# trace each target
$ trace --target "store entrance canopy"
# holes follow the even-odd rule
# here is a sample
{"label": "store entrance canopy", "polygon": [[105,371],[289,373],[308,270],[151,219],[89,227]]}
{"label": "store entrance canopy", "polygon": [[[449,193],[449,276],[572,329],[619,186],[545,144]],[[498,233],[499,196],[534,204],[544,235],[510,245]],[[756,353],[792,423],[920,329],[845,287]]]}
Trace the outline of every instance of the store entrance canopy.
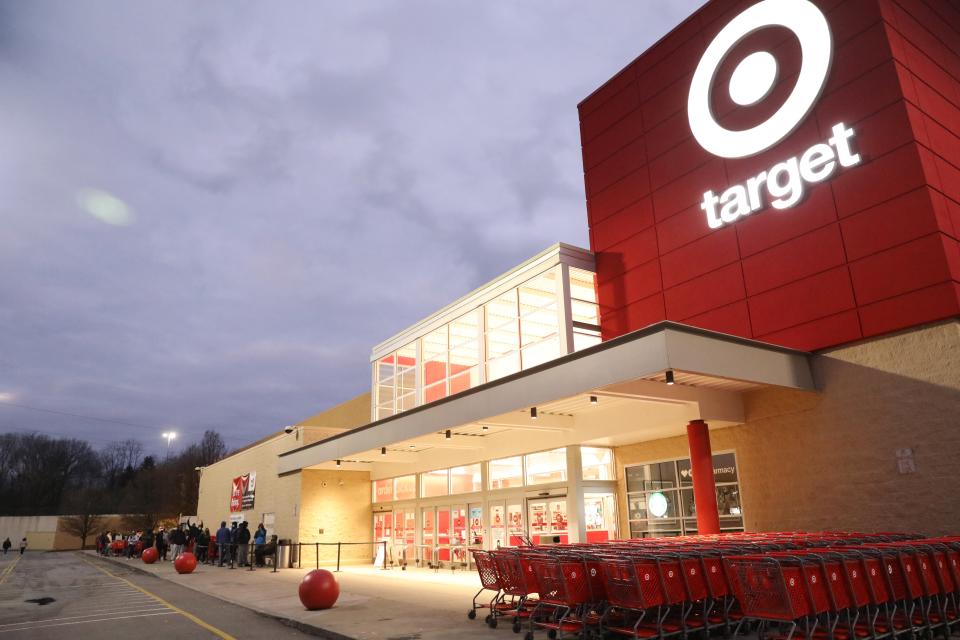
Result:
{"label": "store entrance canopy", "polygon": [[[446,463],[464,463],[531,450],[542,440],[547,446],[584,443],[619,444],[624,437],[636,441],[676,435],[688,420],[703,419],[716,428],[744,422],[742,392],[767,386],[814,391],[809,354],[669,322],[663,322],[518,373],[282,454],[278,463],[281,475],[312,467],[332,467],[338,459],[348,468],[370,470],[375,477],[436,467],[438,450]],[[588,412],[593,400],[614,413]],[[671,372],[675,384],[667,385],[667,371]],[[531,417],[532,407],[538,407],[536,420]]]}

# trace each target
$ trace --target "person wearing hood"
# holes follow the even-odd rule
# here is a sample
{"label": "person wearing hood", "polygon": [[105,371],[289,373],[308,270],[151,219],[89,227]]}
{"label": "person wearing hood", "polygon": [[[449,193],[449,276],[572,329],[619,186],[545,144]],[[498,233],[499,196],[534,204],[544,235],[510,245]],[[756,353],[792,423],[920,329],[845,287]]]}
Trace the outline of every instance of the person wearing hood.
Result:
{"label": "person wearing hood", "polygon": [[250,563],[248,555],[249,551],[249,544],[251,537],[251,533],[249,529],[248,521],[243,521],[239,526],[236,533],[237,551],[237,562],[238,566],[249,566]]}
{"label": "person wearing hood", "polygon": [[225,521],[221,521],[221,525],[216,534],[216,542],[218,550],[219,562],[219,566],[223,566],[225,560],[230,552],[230,529],[227,528]]}

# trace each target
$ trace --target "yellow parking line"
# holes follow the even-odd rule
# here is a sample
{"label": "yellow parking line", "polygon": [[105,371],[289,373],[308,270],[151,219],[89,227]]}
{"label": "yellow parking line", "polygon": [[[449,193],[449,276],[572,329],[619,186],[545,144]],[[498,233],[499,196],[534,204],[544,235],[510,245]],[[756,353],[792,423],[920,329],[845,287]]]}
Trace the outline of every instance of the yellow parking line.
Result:
{"label": "yellow parking line", "polygon": [[176,606],[153,593],[118,575],[80,556],[81,560],[98,570],[110,576],[120,580],[126,583],[130,586],[147,595],[188,619],[192,622],[216,635],[223,640],[236,640],[235,637],[213,626],[194,615]]}
{"label": "yellow parking line", "polygon": [[0,584],[3,584],[7,577],[11,574],[18,563],[23,556],[18,556],[11,564],[6,567],[0,575]]}

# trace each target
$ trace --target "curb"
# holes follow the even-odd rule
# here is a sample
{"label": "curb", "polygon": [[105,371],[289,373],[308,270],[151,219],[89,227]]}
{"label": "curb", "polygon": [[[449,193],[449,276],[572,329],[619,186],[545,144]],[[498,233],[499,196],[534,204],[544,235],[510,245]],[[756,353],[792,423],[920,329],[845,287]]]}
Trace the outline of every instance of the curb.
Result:
{"label": "curb", "polygon": [[314,625],[273,613],[269,611],[257,608],[244,603],[209,592],[188,584],[181,584],[131,563],[124,562],[119,559],[101,556],[95,552],[87,552],[79,551],[82,553],[118,566],[125,567],[139,574],[166,581],[179,586],[183,586],[203,594],[251,611],[263,617],[268,618],[305,633],[328,640],[358,640],[352,637]]}

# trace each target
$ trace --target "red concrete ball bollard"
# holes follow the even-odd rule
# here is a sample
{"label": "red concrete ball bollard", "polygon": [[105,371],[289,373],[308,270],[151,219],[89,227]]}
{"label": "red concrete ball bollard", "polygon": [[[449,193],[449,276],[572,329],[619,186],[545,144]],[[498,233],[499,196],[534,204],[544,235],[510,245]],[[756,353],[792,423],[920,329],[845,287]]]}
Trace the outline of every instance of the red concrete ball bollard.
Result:
{"label": "red concrete ball bollard", "polygon": [[151,564],[155,563],[158,559],[159,555],[157,549],[154,547],[149,547],[143,551],[141,557],[142,561],[147,564]]}
{"label": "red concrete ball bollard", "polygon": [[339,597],[340,589],[335,577],[330,571],[323,569],[316,569],[306,574],[299,587],[299,598],[307,610],[328,609],[333,607]]}
{"label": "red concrete ball bollard", "polygon": [[197,565],[196,557],[192,553],[184,552],[177,557],[174,562],[174,566],[177,572],[181,574],[188,574],[194,571]]}

